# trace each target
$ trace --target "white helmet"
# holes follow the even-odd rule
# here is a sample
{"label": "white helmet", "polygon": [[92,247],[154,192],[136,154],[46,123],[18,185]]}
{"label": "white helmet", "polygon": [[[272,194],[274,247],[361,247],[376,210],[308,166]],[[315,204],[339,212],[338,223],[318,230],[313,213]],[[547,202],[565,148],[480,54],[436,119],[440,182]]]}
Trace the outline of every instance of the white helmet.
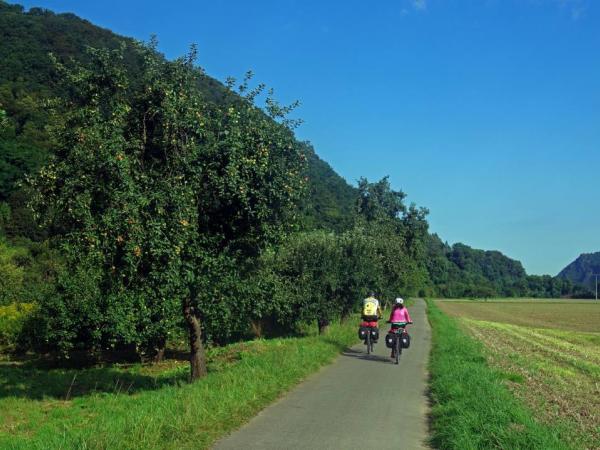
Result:
{"label": "white helmet", "polygon": [[395,299],[395,303],[401,305],[405,302],[404,301],[401,297],[399,297]]}

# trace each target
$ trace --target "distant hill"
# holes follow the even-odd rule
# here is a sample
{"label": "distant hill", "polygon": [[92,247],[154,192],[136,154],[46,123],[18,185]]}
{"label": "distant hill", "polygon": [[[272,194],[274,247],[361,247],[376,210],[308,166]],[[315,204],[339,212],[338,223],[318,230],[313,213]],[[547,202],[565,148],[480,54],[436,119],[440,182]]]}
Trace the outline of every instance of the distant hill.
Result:
{"label": "distant hill", "polygon": [[600,252],[595,253],[587,253],[581,254],[578,258],[563,269],[557,276],[560,278],[569,280],[573,283],[583,286],[594,292],[595,288],[595,278],[592,274],[600,274]]}
{"label": "distant hill", "polygon": [[487,251],[475,249],[461,243],[450,246],[434,234],[430,236],[428,244],[428,255],[426,262],[431,281],[435,288],[436,293],[445,297],[481,297],[522,295],[527,291],[528,285],[527,275],[520,262],[512,259],[497,251]]}

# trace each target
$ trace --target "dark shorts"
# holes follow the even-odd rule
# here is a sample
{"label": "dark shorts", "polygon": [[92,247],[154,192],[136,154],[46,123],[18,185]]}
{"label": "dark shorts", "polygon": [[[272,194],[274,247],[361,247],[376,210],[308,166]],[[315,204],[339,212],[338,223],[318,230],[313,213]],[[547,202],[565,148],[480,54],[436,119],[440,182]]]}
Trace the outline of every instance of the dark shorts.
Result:
{"label": "dark shorts", "polygon": [[372,316],[367,316],[363,315],[362,318],[364,321],[369,322],[377,322],[379,318],[376,315]]}

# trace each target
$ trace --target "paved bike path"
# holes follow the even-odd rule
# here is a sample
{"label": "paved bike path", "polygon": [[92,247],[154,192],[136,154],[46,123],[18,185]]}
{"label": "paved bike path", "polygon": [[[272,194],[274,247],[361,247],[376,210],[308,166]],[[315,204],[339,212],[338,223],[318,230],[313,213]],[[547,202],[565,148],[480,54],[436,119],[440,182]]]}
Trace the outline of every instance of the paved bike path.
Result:
{"label": "paved bike path", "polygon": [[410,348],[403,351],[399,365],[395,365],[390,358],[390,350],[385,347],[384,336],[388,329],[385,323],[380,327],[381,335],[373,354],[367,356],[364,344],[355,346],[342,354],[335,362],[307,379],[280,400],[265,409],[239,430],[215,444],[216,450],[237,449],[401,449],[413,450],[426,447],[427,427],[426,368],[430,346],[431,334],[423,300],[417,300],[416,304],[409,309],[414,323],[409,329],[412,339]]}

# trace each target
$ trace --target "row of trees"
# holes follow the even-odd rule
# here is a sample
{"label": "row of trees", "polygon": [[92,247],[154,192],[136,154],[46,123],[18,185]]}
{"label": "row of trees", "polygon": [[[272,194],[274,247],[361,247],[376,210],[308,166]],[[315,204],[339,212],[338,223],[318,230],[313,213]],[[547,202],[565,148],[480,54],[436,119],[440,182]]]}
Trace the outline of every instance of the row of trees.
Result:
{"label": "row of trees", "polygon": [[287,111],[267,96],[267,115],[252,104],[261,88],[246,93],[247,83],[241,84],[239,101],[224,107],[204,101],[196,86],[195,52],[171,63],[159,57],[153,46],[139,46],[137,51],[144,64],[139,78],[130,80],[123,62],[123,50],[90,50],[90,63],[68,68],[57,63],[69,94],[65,103],[56,104],[57,122],[52,131],[53,156],[31,183],[33,209],[65,259],[68,270],[58,277],[54,292],[41,301],[38,342],[66,353],[79,345],[88,350],[132,344],[141,354],[160,357],[169,336],[182,321],[186,324],[190,338],[192,379],[205,373],[202,342],[202,317],[205,306],[224,301],[223,295],[212,287],[224,283],[222,279],[235,262],[258,256],[266,245],[277,242],[293,222],[294,207],[303,189],[303,156],[298,150],[291,130],[271,119],[280,119]]}
{"label": "row of trees", "polygon": [[[406,205],[404,193],[392,190],[387,177],[374,183],[362,178],[353,189],[316,156],[309,144],[296,142],[288,115],[295,106],[281,107],[262,86],[250,87],[250,73],[237,88],[232,80],[225,88],[205,76],[195,65],[195,52],[169,63],[153,47],[135,44],[69,16],[56,16],[44,11],[25,13],[0,1],[0,20],[26,36],[0,48],[14,73],[28,72],[19,79],[0,77],[0,210],[0,233],[11,239],[10,246],[0,239],[0,305],[14,302],[35,303],[37,311],[27,327],[22,345],[67,356],[78,350],[96,356],[108,350],[131,350],[145,359],[161,359],[167,342],[182,335],[189,337],[192,379],[204,375],[203,343],[225,343],[248,334],[288,333],[302,323],[314,322],[323,333],[332,319],[349,315],[370,289],[387,298],[403,295],[483,296],[506,295],[566,295],[571,287],[557,284],[552,277],[528,278],[520,264],[496,252],[484,252],[459,244],[449,246],[427,231],[426,210]],[[37,35],[53,36],[56,28],[77,22],[82,32],[67,33],[50,70],[44,60],[46,48],[27,53],[19,47],[25,42],[34,47]],[[79,55],[74,42],[96,36],[101,48]],[[35,25],[39,33],[30,36],[25,30]],[[61,65],[70,55],[80,62]],[[19,55],[37,55],[30,60]]]}
{"label": "row of trees", "polygon": [[[123,61],[123,50],[90,50],[87,63],[67,67],[56,62],[68,96],[54,104],[51,159],[28,184],[30,203],[53,248],[58,250],[66,268],[57,274],[49,292],[39,299],[39,310],[33,322],[33,345],[41,350],[56,350],[66,356],[74,350],[93,352],[128,347],[147,358],[161,358],[168,340],[184,326],[189,337],[192,380],[205,374],[203,341],[224,342],[242,334],[250,327],[276,326],[289,331],[300,322],[316,321],[322,333],[334,317],[347,316],[369,288],[391,296],[402,290],[414,292],[427,276],[419,256],[427,229],[425,211],[403,205],[404,194],[391,190],[387,178],[377,183],[360,180],[354,224],[345,231],[298,231],[298,207],[306,190],[306,155],[292,133],[294,122],[285,118],[293,107],[282,107],[260,86],[250,90],[248,77],[238,86],[236,100],[219,104],[205,100],[198,88],[194,49],[186,57],[170,62],[157,55],[154,46],[139,45],[136,50],[142,63],[141,76],[131,80]],[[256,108],[256,99],[265,98],[265,108]]]}

